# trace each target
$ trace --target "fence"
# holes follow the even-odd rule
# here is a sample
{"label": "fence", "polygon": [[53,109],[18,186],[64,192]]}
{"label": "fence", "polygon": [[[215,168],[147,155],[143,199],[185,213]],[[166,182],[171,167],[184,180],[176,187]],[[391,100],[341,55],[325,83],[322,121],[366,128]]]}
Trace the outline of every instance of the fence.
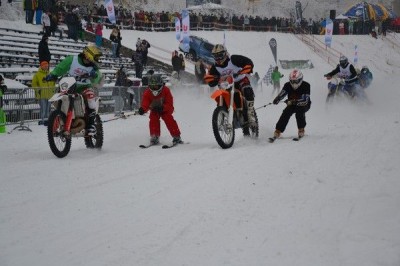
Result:
{"label": "fence", "polygon": [[[25,88],[8,88],[3,96],[3,110],[6,116],[6,125],[15,124],[20,124],[15,127],[24,130],[30,130],[29,127],[25,126],[25,121],[34,121],[40,119],[40,108],[39,99],[35,98],[35,89],[40,89],[38,88]],[[100,98],[99,114],[114,113],[115,99],[114,97],[119,96],[124,100],[124,110],[132,110],[138,108],[138,105],[141,101],[143,92],[145,87],[141,86],[123,87],[112,86],[108,87],[104,87],[96,90],[96,93]],[[53,90],[53,88],[40,88],[42,90]]]}

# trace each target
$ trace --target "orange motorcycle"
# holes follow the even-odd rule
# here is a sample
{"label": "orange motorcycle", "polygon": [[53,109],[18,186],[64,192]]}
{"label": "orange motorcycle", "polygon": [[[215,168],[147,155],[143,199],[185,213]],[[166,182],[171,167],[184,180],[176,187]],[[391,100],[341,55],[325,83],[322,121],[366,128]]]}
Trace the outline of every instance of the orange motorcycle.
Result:
{"label": "orange motorcycle", "polygon": [[[243,96],[241,91],[234,88],[234,74],[223,76],[221,76],[218,83],[218,89],[213,92],[211,96],[217,103],[217,105],[213,113],[212,120],[212,126],[214,135],[217,142],[223,149],[231,148],[235,139],[235,129],[242,128],[243,134],[248,135],[252,138],[257,138],[259,133],[258,120],[257,115],[254,110],[255,124],[250,125],[246,122],[245,113],[248,110],[243,107],[247,106],[246,100]],[[240,104],[236,104],[234,100],[234,96],[237,92]]]}

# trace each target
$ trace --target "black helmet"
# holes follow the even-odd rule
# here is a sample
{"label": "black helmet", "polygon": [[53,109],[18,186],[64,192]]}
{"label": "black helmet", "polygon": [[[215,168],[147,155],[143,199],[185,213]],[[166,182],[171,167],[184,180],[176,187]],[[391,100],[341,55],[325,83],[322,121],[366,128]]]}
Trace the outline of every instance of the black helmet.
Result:
{"label": "black helmet", "polygon": [[163,81],[161,75],[154,74],[148,76],[148,85],[154,96],[157,96],[161,91],[163,85]]}
{"label": "black helmet", "polygon": [[340,56],[339,62],[341,67],[344,68],[347,66],[348,62],[348,58],[346,56],[342,55],[343,56]]}

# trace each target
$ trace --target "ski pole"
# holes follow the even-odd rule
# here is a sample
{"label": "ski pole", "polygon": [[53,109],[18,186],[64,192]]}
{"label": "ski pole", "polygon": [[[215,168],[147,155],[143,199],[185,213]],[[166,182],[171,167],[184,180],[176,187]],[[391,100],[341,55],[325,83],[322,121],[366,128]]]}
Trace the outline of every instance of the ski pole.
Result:
{"label": "ski pole", "polygon": [[125,119],[133,115],[138,115],[138,112],[137,111],[133,111],[135,112],[122,116],[116,117],[103,121],[101,122],[103,123],[105,123],[116,120],[123,118],[121,119]]}
{"label": "ski pole", "polygon": [[272,104],[273,103],[269,103],[264,105],[263,105],[259,107],[255,108],[255,110],[259,110],[258,109],[267,107],[267,106]]}

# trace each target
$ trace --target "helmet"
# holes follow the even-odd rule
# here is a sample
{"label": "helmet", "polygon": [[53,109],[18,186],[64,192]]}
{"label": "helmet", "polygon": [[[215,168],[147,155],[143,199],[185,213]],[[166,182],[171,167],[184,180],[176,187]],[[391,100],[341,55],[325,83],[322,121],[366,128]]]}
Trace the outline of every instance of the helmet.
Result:
{"label": "helmet", "polygon": [[342,55],[343,56],[340,56],[339,62],[341,67],[343,67],[343,68],[347,66],[348,62],[348,58],[346,56]]}
{"label": "helmet", "polygon": [[163,81],[161,75],[149,75],[148,78],[148,85],[150,89],[154,96],[158,96],[161,91],[163,85]]}
{"label": "helmet", "polygon": [[90,45],[88,46],[87,46],[83,49],[83,53],[86,59],[91,62],[95,64],[99,63],[99,59],[102,55],[102,53],[99,48],[96,47],[98,46]]}
{"label": "helmet", "polygon": [[289,75],[289,80],[292,87],[292,88],[296,90],[301,84],[303,80],[303,75],[301,71],[297,69],[294,69]]}
{"label": "helmet", "polygon": [[361,70],[361,74],[362,72],[364,74],[369,72],[369,70],[367,66],[363,66]]}
{"label": "helmet", "polygon": [[224,62],[227,58],[227,51],[224,45],[220,44],[216,44],[213,48],[212,50],[212,54],[216,64],[223,64]]}

